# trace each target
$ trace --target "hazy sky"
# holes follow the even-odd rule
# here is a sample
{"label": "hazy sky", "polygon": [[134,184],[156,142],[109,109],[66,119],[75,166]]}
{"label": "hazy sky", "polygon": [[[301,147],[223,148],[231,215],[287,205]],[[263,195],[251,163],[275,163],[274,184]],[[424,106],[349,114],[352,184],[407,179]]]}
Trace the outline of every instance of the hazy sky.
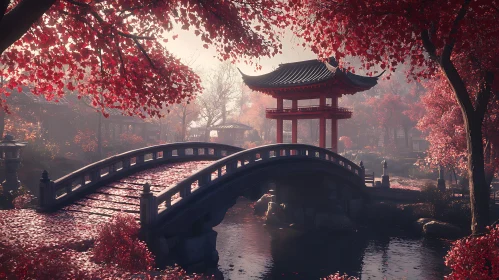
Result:
{"label": "hazy sky", "polygon": [[[201,41],[199,37],[195,35],[193,30],[187,31],[176,28],[169,34],[169,41],[164,45],[170,52],[179,58],[185,63],[192,67],[203,79],[211,70],[216,68],[221,62],[216,57],[217,53],[214,47],[210,46],[207,50],[203,46],[204,42]],[[301,46],[302,41],[290,32],[287,32],[282,40],[283,47],[281,55],[277,55],[271,58],[266,57],[259,60],[253,59],[254,62],[258,62],[263,68],[257,72],[254,65],[248,65],[243,62],[235,65],[246,74],[251,75],[259,75],[269,72],[282,63],[292,62],[311,59],[315,59],[317,56],[307,48]],[[177,39],[173,40],[171,38],[175,34],[179,35]]]}

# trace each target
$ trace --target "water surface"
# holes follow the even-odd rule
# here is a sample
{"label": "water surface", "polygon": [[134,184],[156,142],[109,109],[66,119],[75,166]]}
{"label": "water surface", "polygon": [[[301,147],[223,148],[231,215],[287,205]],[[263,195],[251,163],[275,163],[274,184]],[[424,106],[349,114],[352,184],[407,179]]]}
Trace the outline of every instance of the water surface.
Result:
{"label": "water surface", "polygon": [[242,199],[228,212],[223,222],[214,229],[218,232],[217,247],[220,256],[219,267],[226,279],[319,279],[338,271],[365,279],[423,279],[427,280],[440,279],[449,272],[445,267],[443,258],[449,246],[445,241],[425,239],[420,237],[412,236],[399,230],[381,231],[365,230],[353,234],[345,235],[317,234],[302,236],[295,236],[287,230],[271,230],[265,227],[263,221],[252,214],[249,201]]}

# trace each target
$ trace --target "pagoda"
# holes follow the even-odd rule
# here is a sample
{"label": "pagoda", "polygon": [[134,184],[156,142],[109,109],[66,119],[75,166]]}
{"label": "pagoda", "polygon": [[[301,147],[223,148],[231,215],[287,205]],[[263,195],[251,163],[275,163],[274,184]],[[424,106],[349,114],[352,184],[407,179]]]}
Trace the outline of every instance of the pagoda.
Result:
{"label": "pagoda", "polygon": [[[351,110],[338,107],[338,100],[342,95],[351,94],[368,90],[376,85],[379,76],[374,77],[362,76],[340,69],[337,62],[333,57],[328,61],[310,60],[292,63],[280,64],[278,68],[267,74],[256,76],[246,75],[240,71],[244,82],[250,89],[271,95],[277,102],[277,108],[266,108],[266,118],[277,120],[277,143],[283,143],[283,120],[292,120],[292,143],[297,143],[297,123],[299,119],[320,119],[319,146],[326,149],[326,121],[331,119],[331,150],[336,152],[338,139],[338,120],[351,118],[352,114]],[[298,100],[319,99],[319,106],[298,106]],[[283,106],[285,100],[291,100],[292,107],[287,108]]]}

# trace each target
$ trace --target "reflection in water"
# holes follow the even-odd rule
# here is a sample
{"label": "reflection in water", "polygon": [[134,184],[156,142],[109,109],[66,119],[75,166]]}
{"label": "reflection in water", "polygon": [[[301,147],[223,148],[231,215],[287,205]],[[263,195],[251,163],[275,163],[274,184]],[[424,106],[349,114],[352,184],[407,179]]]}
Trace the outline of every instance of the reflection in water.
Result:
{"label": "reflection in water", "polygon": [[442,259],[449,245],[439,240],[428,240],[399,233],[375,232],[368,230],[348,235],[315,234],[298,237],[289,235],[285,232],[277,230],[268,230],[260,219],[252,214],[249,201],[242,199],[228,212],[223,222],[214,229],[218,232],[217,247],[220,257],[219,268],[223,273],[225,279],[318,279],[339,271],[365,279],[442,279],[447,272]]}

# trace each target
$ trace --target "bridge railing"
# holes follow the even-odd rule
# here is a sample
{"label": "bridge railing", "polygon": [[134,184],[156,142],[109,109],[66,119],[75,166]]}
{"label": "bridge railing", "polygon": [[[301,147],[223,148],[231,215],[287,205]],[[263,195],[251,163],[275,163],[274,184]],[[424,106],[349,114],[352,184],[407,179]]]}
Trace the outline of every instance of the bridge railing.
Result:
{"label": "bridge railing", "polygon": [[243,149],[227,145],[214,143],[194,142],[185,142],[152,146],[130,151],[104,159],[86,166],[54,181],[50,180],[45,170],[40,181],[40,190],[39,205],[41,209],[50,209],[67,201],[75,198],[91,188],[97,187],[104,183],[132,174],[150,166],[163,163],[170,161],[179,161],[203,159],[212,160],[216,160],[231,154],[241,151]]}
{"label": "bridge railing", "polygon": [[332,162],[342,167],[352,175],[358,177],[360,182],[364,183],[364,178],[365,170],[363,165],[359,166],[351,161],[331,151],[314,146],[299,144],[273,144],[242,151],[220,160],[208,166],[182,181],[172,188],[163,191],[156,196],[151,193],[148,184],[144,189],[141,199],[140,213],[142,225],[150,225],[155,223],[157,219],[161,219],[164,215],[178,203],[200,189],[206,188],[226,177],[236,172],[273,160],[292,157],[299,158],[314,158]]}

